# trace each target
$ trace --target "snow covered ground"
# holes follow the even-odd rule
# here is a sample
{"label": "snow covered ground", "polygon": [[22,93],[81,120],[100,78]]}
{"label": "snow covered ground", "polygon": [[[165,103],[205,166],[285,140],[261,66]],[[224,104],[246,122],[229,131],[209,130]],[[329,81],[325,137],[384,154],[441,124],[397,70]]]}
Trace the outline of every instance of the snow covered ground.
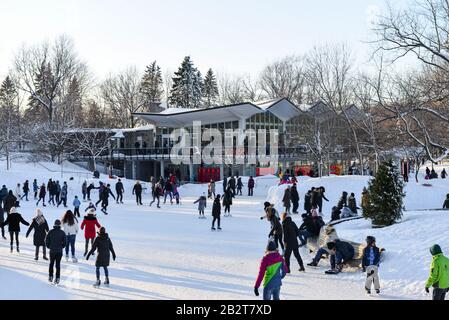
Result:
{"label": "snow covered ground", "polygon": [[[253,295],[253,286],[266,245],[269,223],[259,219],[263,214],[263,202],[267,199],[281,209],[280,198],[284,186],[277,187],[277,177],[261,177],[256,180],[255,197],[237,197],[231,209],[232,218],[222,218],[222,232],[210,232],[212,202],[208,200],[207,219],[197,219],[197,206],[192,202],[207,189],[206,185],[186,185],[180,188],[182,205],[162,205],[161,209],[149,206],[149,194],[144,194],[144,206],[136,206],[131,193],[133,181],[124,180],[126,197],[124,206],[111,203],[108,217],[98,212],[99,222],[106,227],[115,247],[118,259],[110,265],[111,287],[96,289],[91,286],[95,279],[94,258],[86,262],[82,257],[84,242],[82,233],[77,236],[77,252],[79,263],[62,262],[62,286],[56,287],[47,284],[48,263],[42,260],[35,262],[31,236],[25,239],[26,226],[21,231],[21,253],[9,254],[9,241],[0,240],[0,299],[259,299]],[[431,180],[432,186],[424,186],[411,181],[407,186],[405,202],[406,210],[403,221],[389,228],[371,229],[368,221],[359,220],[336,225],[340,237],[362,242],[368,234],[376,236],[379,246],[386,248],[385,260],[380,269],[382,296],[375,299],[428,299],[423,290],[431,258],[428,249],[433,243],[440,243],[444,252],[449,253],[449,212],[418,210],[440,208],[449,189],[449,180]],[[297,272],[296,260],[292,257],[292,274],[284,278],[281,299],[366,299],[364,292],[364,275],[361,271],[347,272],[334,276],[323,274],[329,268],[328,261],[323,261],[319,268],[306,268],[306,273]],[[69,204],[75,195],[79,196],[83,179],[90,179],[90,173],[71,164],[65,164],[63,179],[60,166],[50,163],[34,164],[16,160],[10,171],[6,173],[4,162],[0,162],[0,185],[5,184],[10,188],[17,183],[36,178],[40,184],[51,178],[69,182]],[[367,183],[368,177],[347,176],[316,179],[302,178],[297,186],[301,197],[300,209],[305,191],[312,186],[325,186],[328,202],[324,202],[323,212],[327,220],[342,191],[355,192],[359,203],[361,190]],[[19,211],[29,222],[34,215],[35,201],[23,201]],[[48,206],[42,209],[49,223],[62,216],[64,209]],[[301,255],[306,263],[312,259],[306,249],[301,249]],[[293,218],[299,226],[301,219],[299,215]],[[102,176],[100,181],[115,183]],[[217,191],[221,193],[221,183],[217,183]],[[95,191],[93,199],[98,198]]]}

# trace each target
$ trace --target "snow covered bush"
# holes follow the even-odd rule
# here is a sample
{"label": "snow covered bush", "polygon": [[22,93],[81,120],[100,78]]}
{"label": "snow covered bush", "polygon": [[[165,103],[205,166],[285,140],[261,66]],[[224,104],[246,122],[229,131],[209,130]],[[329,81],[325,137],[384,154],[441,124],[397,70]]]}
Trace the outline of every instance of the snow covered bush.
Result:
{"label": "snow covered bush", "polygon": [[399,220],[402,216],[403,197],[406,195],[403,191],[404,185],[400,174],[398,168],[392,160],[390,160],[381,164],[374,179],[369,182],[368,189],[368,200],[362,208],[363,210],[363,216],[372,220],[373,226],[388,226],[393,224]]}

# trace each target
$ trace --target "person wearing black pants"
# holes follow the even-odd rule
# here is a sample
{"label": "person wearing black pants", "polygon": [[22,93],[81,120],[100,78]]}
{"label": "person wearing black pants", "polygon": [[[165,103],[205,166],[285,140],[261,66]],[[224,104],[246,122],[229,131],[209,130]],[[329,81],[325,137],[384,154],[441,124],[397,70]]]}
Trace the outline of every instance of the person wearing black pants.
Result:
{"label": "person wearing black pants", "polygon": [[214,226],[215,226],[215,221],[217,221],[218,225],[218,230],[221,230],[220,223],[221,208],[220,199],[220,195],[218,194],[215,198],[212,209],[212,214],[213,218],[211,230],[216,230]]}
{"label": "person wearing black pants", "polygon": [[4,210],[0,204],[0,225],[2,236],[2,238],[6,240],[4,228],[3,224],[4,220]]}
{"label": "person wearing black pants", "polygon": [[268,237],[273,237],[275,242],[278,247],[279,247],[279,245],[284,253],[283,235],[282,226],[279,220],[276,216],[272,207],[268,207],[266,211],[268,221],[270,221],[271,225],[271,229],[269,234]]}
{"label": "person wearing black pants", "polygon": [[61,221],[58,219],[55,221],[53,229],[49,231],[46,237],[45,243],[50,252],[49,276],[48,281],[53,283],[54,267],[56,267],[56,275],[54,283],[59,285],[60,275],[60,265],[63,254],[63,250],[67,244],[66,236],[65,232],[61,228]]}
{"label": "person wearing black pants", "polygon": [[137,181],[133,188],[132,192],[133,196],[135,193],[136,199],[137,206],[138,205],[142,205],[142,186],[139,181]]}
{"label": "person wearing black pants", "polygon": [[285,252],[284,256],[288,269],[288,273],[290,273],[290,261],[291,253],[293,253],[300,267],[299,271],[305,271],[304,264],[298,249],[299,248],[298,237],[298,228],[297,226],[290,216],[289,218],[286,213],[281,214],[282,224],[283,235],[285,247]]}
{"label": "person wearing black pants", "polygon": [[115,186],[116,190],[117,197],[116,201],[118,205],[119,201],[122,205],[123,203],[123,197],[124,191],[123,182],[122,184],[121,179],[118,179],[118,181]]}
{"label": "person wearing black pants", "polygon": [[43,259],[48,260],[46,256],[45,238],[49,230],[48,224],[41,210],[38,207],[36,210],[36,216],[32,220],[32,222],[26,234],[26,238],[29,236],[30,232],[34,230],[33,241],[35,248],[35,260],[38,261],[39,251],[39,247],[43,247]]}
{"label": "person wearing black pants", "polygon": [[26,221],[25,221],[21,215],[17,212],[15,207],[12,207],[9,212],[7,219],[5,221],[2,225],[3,226],[8,225],[8,230],[10,234],[10,250],[11,254],[13,251],[13,241],[15,235],[16,243],[16,248],[17,252],[21,252],[19,250],[19,240],[20,224],[25,224],[23,225],[29,226],[30,224]]}
{"label": "person wearing black pants", "polygon": [[104,284],[109,286],[109,275],[108,268],[110,261],[110,255],[112,252],[112,257],[115,262],[116,255],[111,241],[104,227],[101,227],[99,231],[98,236],[95,240],[89,253],[86,258],[87,261],[89,258],[97,249],[98,253],[95,265],[96,267],[96,277],[97,279],[94,286],[98,287],[101,283],[100,278],[100,268],[104,268],[105,278]]}

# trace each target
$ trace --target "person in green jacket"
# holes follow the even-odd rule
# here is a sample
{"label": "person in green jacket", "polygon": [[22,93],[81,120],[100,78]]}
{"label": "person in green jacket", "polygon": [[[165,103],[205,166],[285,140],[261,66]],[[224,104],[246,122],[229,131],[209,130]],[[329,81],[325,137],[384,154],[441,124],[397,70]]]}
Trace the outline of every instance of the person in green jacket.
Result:
{"label": "person in green jacket", "polygon": [[442,251],[439,245],[435,244],[430,248],[430,252],[433,256],[431,265],[430,274],[425,286],[426,293],[429,293],[430,286],[434,287],[432,292],[433,300],[445,300],[445,296],[448,290],[449,286],[449,259],[443,255]]}

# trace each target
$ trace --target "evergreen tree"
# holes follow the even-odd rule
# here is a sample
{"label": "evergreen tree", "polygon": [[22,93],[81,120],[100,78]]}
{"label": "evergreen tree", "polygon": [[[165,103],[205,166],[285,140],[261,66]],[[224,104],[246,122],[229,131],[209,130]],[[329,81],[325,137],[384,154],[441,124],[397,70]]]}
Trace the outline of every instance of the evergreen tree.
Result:
{"label": "evergreen tree", "polygon": [[382,163],[379,167],[375,178],[370,181],[368,187],[368,200],[366,205],[362,207],[363,211],[363,216],[372,220],[373,225],[380,226],[388,226],[393,224],[399,220],[402,216],[402,210],[403,198],[405,194],[403,191],[404,184],[398,168],[392,160]]}
{"label": "evergreen tree", "polygon": [[43,61],[35,77],[34,82],[36,90],[34,94],[29,97],[29,102],[28,104],[31,108],[30,112],[36,117],[36,120],[45,120],[51,123],[53,119],[54,113],[54,107],[53,103],[58,94],[58,87],[55,80],[50,63]]}
{"label": "evergreen tree", "polygon": [[178,70],[172,79],[173,81],[173,85],[171,90],[169,99],[170,103],[177,107],[188,108],[195,108],[201,106],[202,94],[202,79],[201,74],[193,64],[189,56],[186,56]]}
{"label": "evergreen tree", "polygon": [[66,96],[64,98],[63,109],[60,113],[61,118],[62,122],[66,124],[70,124],[74,126],[81,127],[82,125],[83,110],[82,109],[82,95],[80,85],[78,80],[76,76],[70,81]]}
{"label": "evergreen tree", "polygon": [[156,60],[149,65],[147,67],[141,82],[141,91],[144,97],[145,103],[146,108],[149,109],[152,104],[158,103],[162,100],[163,89],[162,85],[163,83],[161,71],[160,67],[157,65]]}
{"label": "evergreen tree", "polygon": [[206,74],[204,81],[203,94],[205,105],[208,109],[209,108],[214,105],[218,96],[218,88],[216,78],[212,70],[210,68]]}

